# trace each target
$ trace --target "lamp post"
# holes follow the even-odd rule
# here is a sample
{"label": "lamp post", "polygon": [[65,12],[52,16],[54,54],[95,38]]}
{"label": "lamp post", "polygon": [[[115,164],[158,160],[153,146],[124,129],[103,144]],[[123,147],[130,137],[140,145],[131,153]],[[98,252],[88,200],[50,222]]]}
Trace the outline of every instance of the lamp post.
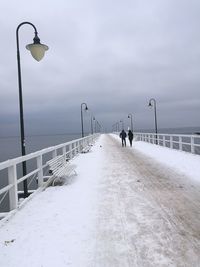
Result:
{"label": "lamp post", "polygon": [[122,123],[122,131],[124,128],[124,121],[122,120],[119,121]]}
{"label": "lamp post", "polygon": [[156,104],[156,100],[153,98],[152,97],[149,101],[148,107],[149,106],[150,107],[154,106],[154,112],[155,126],[156,140],[156,145],[158,143],[157,140],[157,135],[158,131],[157,128],[158,130],[157,125],[157,113]]}
{"label": "lamp post", "polygon": [[101,132],[101,126],[97,120],[98,128],[98,132]]}
{"label": "lamp post", "polygon": [[84,137],[84,132],[83,119],[83,112],[82,109],[84,105],[85,107],[85,111],[89,110],[88,109],[87,104],[86,103],[82,103],[81,106],[81,123],[82,133],[82,137]]}
{"label": "lamp post", "polygon": [[112,127],[112,132],[114,132],[114,128],[116,124],[113,124]]}
{"label": "lamp post", "polygon": [[95,118],[95,133],[98,133],[98,122]]}
{"label": "lamp post", "polygon": [[91,134],[95,133],[94,132],[93,125],[93,120],[95,120],[95,117],[93,116],[91,116]]}
{"label": "lamp post", "polygon": [[[93,116],[93,118],[92,117],[93,133],[96,133],[96,123],[95,123],[95,117]],[[94,121],[94,124],[93,121]],[[94,125],[95,124],[95,125]]]}
{"label": "lamp post", "polygon": [[119,122],[116,122],[116,128],[119,133],[120,129],[119,131],[120,126],[119,128]]}
{"label": "lamp post", "polygon": [[115,132],[113,131],[117,132],[117,123],[116,123],[112,125],[112,131]]}
{"label": "lamp post", "polygon": [[132,114],[130,114],[132,113],[128,114],[128,118],[132,119],[131,120],[131,130],[133,133],[133,123]]}
{"label": "lamp post", "polygon": [[[27,24],[33,27],[34,29],[35,35],[33,39],[33,44],[30,44],[25,47],[31,52],[31,54],[35,60],[40,61],[44,56],[46,50],[47,52],[48,48],[49,47],[45,45],[40,43],[40,39],[39,39],[36,27],[31,23],[29,22],[21,22],[23,23],[19,24],[16,30],[16,34],[17,52],[17,56],[18,76],[19,98],[20,118],[20,124],[21,144],[21,148],[22,156],[26,155],[25,144],[24,122],[23,107],[22,87],[21,74],[20,56],[19,45],[19,30],[21,26]],[[23,180],[24,192],[24,197],[28,197],[28,191],[27,180]],[[22,164],[23,177],[27,174],[26,164],[25,160]]]}

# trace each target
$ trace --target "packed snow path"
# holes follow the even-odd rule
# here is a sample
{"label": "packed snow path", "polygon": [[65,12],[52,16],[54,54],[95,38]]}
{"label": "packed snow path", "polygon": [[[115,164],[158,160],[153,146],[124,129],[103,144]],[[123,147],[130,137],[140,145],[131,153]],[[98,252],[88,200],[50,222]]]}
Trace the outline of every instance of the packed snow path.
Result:
{"label": "packed snow path", "polygon": [[143,267],[168,266],[178,266],[195,267],[200,266],[200,187],[198,183],[158,162],[142,153],[137,149],[128,147],[121,147],[120,140],[109,135],[102,135],[90,153],[80,155],[74,161],[77,166],[78,175],[73,177],[62,187],[49,188],[33,198],[7,222],[0,227],[0,267],[7,267],[23,266],[36,267],[67,266],[80,267],[128,267],[139,266]]}

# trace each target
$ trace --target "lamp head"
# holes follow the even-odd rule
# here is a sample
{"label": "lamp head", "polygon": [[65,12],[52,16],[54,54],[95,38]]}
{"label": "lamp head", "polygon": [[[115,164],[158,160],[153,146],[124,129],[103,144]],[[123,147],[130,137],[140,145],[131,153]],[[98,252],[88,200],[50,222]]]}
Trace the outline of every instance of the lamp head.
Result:
{"label": "lamp head", "polygon": [[88,111],[88,108],[86,104],[85,111]]}
{"label": "lamp head", "polygon": [[151,107],[152,107],[151,101],[150,100],[148,106]]}
{"label": "lamp head", "polygon": [[47,51],[49,49],[48,46],[45,45],[40,43],[40,40],[36,33],[34,38],[33,40],[33,44],[30,44],[26,45],[26,49],[30,51],[31,53],[31,54],[35,60],[39,61],[44,57],[45,51]]}

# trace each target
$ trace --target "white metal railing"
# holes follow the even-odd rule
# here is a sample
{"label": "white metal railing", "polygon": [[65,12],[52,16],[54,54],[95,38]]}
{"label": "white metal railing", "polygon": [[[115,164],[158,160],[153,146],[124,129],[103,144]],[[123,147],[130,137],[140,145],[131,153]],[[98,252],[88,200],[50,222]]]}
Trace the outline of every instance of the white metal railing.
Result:
{"label": "white metal railing", "polygon": [[159,134],[153,133],[134,133],[135,140],[138,141],[143,141],[148,142],[153,144],[157,144],[162,146],[172,148],[170,149],[175,149],[196,154],[200,154],[200,135],[195,135],[175,134],[163,134],[157,133]]}
{"label": "white metal railing", "polygon": [[[95,134],[82,138],[78,139],[51,147],[46,148],[36,152],[2,162],[0,164],[0,177],[2,180],[2,173],[6,177],[8,181],[7,185],[0,187],[0,206],[7,195],[9,199],[9,211],[16,209],[19,205],[19,201],[18,196],[20,191],[18,186],[25,180],[30,180],[28,184],[29,186],[33,179],[37,180],[37,188],[33,190],[28,191],[34,192],[39,188],[43,186],[44,182],[45,172],[47,173],[48,170],[47,165],[47,161],[59,155],[64,155],[65,158],[70,160],[83,150],[83,149],[92,144],[99,135],[100,134]],[[27,162],[32,161],[32,166],[34,163],[35,168],[30,171],[24,176],[18,177],[19,170],[18,170],[23,161]],[[0,218],[3,218],[8,213],[4,212],[0,212]]]}

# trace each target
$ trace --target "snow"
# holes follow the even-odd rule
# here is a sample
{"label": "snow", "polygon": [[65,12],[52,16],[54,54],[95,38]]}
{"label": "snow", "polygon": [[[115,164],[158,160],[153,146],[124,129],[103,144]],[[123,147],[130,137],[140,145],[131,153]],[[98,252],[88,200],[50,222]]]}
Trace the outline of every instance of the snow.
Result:
{"label": "snow", "polygon": [[193,179],[200,182],[200,156],[198,155],[194,155],[190,153],[176,150],[172,150],[172,149],[151,144],[142,142],[138,142],[134,143],[134,148],[135,148],[141,152],[153,158],[159,162],[165,164],[171,168],[186,175],[192,179]]}
{"label": "snow", "polygon": [[[89,249],[92,244],[94,228],[95,213],[95,209],[97,198],[97,194],[95,189],[97,185],[100,171],[98,165],[100,155],[97,150],[99,149],[98,146],[92,149],[94,153],[82,154],[72,162],[77,165],[76,171],[78,175],[73,175],[67,183],[67,184],[61,187],[51,187],[39,194],[31,200],[18,212],[13,216],[11,220],[0,228],[0,267],[28,266],[31,267],[71,266],[85,266],[90,259]],[[93,154],[97,155],[94,158]]]}
{"label": "snow", "polygon": [[[164,164],[170,168],[179,172],[187,176],[192,179],[200,182],[200,155],[192,154],[188,152],[181,151],[148,143],[146,142],[138,141],[133,143],[133,147],[137,150],[154,159],[160,163]],[[114,135],[113,136],[114,138],[120,142],[120,140],[118,136]],[[126,145],[129,146],[129,144]]]}
{"label": "snow", "polygon": [[[0,222],[0,267],[7,267],[23,266],[36,267],[66,266],[79,267],[93,266],[97,267],[156,266],[180,266],[184,262],[186,266],[197,266],[200,261],[200,239],[198,230],[200,221],[199,209],[200,199],[200,189],[192,186],[185,188],[179,184],[179,180],[200,181],[200,156],[173,150],[142,142],[134,142],[133,147],[121,148],[119,137],[112,135],[102,135],[89,153],[81,154],[72,161],[76,166],[77,175],[72,175],[63,186],[51,187],[33,197],[13,216],[7,222]],[[146,166],[142,161],[147,161]]]}

